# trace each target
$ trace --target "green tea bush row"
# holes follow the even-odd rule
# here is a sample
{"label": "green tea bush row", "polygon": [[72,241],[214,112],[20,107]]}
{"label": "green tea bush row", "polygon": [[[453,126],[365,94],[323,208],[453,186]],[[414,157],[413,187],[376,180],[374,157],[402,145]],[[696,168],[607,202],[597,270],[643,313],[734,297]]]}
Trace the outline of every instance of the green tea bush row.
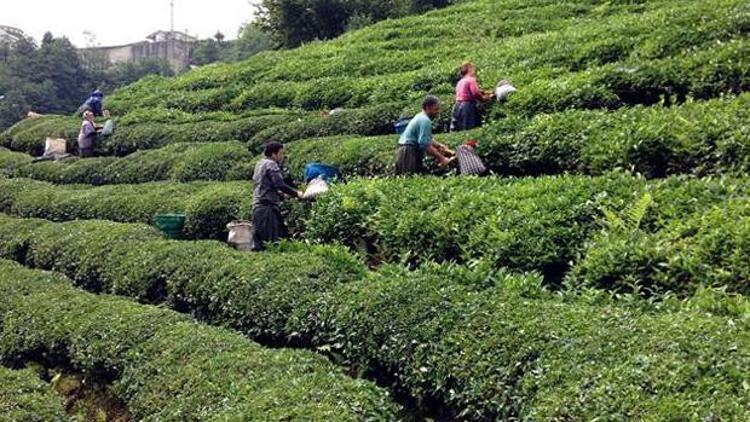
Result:
{"label": "green tea bush row", "polygon": [[[748,170],[747,146],[748,94],[743,94],[704,102],[694,102],[672,107],[644,107],[626,108],[615,111],[570,111],[538,116],[532,119],[507,118],[471,132],[437,135],[438,140],[456,146],[471,137],[479,141],[478,153],[496,173],[508,175],[533,175],[562,173],[599,174],[618,168],[627,169],[652,177],[686,173],[699,175]],[[301,175],[305,162],[322,161],[341,167],[345,173],[367,176],[384,175],[392,171],[397,135],[393,134],[377,138],[343,136],[330,139],[313,139],[289,143],[289,163],[294,175]],[[0,168],[15,168],[21,175],[58,182],[67,181],[96,184],[117,181],[132,183],[169,178],[186,181],[204,178],[228,179],[248,177],[249,170],[242,165],[249,157],[235,144],[221,143],[212,148],[207,146],[195,151],[194,156],[208,154],[205,159],[216,164],[227,162],[226,176],[221,178],[218,167],[207,178],[204,173],[196,176],[183,172],[172,176],[150,176],[151,172],[145,171],[141,177],[119,176],[120,171],[104,172],[102,176],[79,176],[84,163],[72,165],[76,170],[65,170],[65,175],[57,177],[58,163],[43,163],[16,167],[31,159],[22,155],[0,150]],[[270,139],[289,141],[309,135],[325,134],[346,127],[342,122],[346,115],[316,118],[327,128],[319,133],[310,120],[289,123],[261,132],[251,144],[260,145]],[[163,173],[184,147],[176,146],[135,155],[117,163],[124,165],[136,160],[150,162]],[[391,131],[390,124],[383,120],[379,130],[377,124],[363,131]],[[95,168],[110,166],[111,159],[85,162]],[[237,154],[237,163],[230,164],[230,157],[222,152],[226,149]],[[354,134],[362,128],[343,129]],[[36,177],[40,173],[51,172],[51,176]],[[214,152],[223,158],[214,162]],[[166,162],[162,166],[157,162],[161,159]]]}
{"label": "green tea bush row", "polygon": [[[240,92],[232,101],[221,105],[225,109],[239,110],[243,107],[301,107],[311,109],[326,107],[362,107],[389,101],[416,100],[426,92],[449,94],[456,80],[455,69],[466,56],[466,51],[454,47],[463,44],[474,46],[472,50],[486,84],[509,77],[524,88],[510,105],[513,110],[534,114],[546,110],[557,110],[577,105],[593,107],[610,106],[609,100],[630,104],[654,103],[662,92],[651,92],[649,88],[671,81],[676,67],[679,74],[693,75],[690,91],[682,92],[680,85],[663,87],[666,91],[702,97],[722,92],[721,82],[727,74],[717,66],[731,67],[740,78],[739,83],[726,82],[732,87],[743,90],[746,85],[745,67],[735,50],[722,53],[711,48],[711,43],[740,40],[750,24],[750,14],[745,3],[735,0],[723,0],[714,3],[666,1],[655,3],[608,4],[560,2],[556,4],[517,4],[510,2],[477,1],[445,9],[451,14],[434,14],[383,23],[327,43],[315,43],[293,51],[260,55],[243,63],[202,69],[179,78],[155,80],[123,90],[111,100],[126,109],[164,103],[179,104],[186,98],[213,97],[217,91]],[[676,64],[657,74],[673,57]],[[189,103],[183,107],[189,109],[206,105]],[[709,76],[717,85],[707,89],[709,80]],[[735,66],[728,59],[732,57],[740,61]],[[696,68],[703,61],[706,71]],[[688,58],[698,52],[692,63]]]}
{"label": "green tea bush row", "polygon": [[[234,140],[246,142],[251,141],[256,134],[266,129],[287,123],[293,118],[287,115],[276,114],[273,115],[250,117],[228,122],[218,121],[206,121],[194,123],[176,124],[151,123],[139,124],[117,130],[112,138],[103,142],[101,146],[101,153],[106,155],[111,154],[122,156],[129,154],[138,150],[158,148],[173,143],[198,142],[225,142]],[[260,146],[250,143],[254,147]]]}
{"label": "green tea bush row", "polygon": [[596,235],[582,254],[582,258],[568,275],[567,282],[573,287],[581,286],[601,288],[614,291],[650,294],[668,291],[675,292],[692,292],[703,286],[718,287],[745,294],[750,293],[750,205],[747,197],[741,197],[710,208],[684,219],[674,220],[661,230],[650,231],[633,223],[616,226],[611,222]]}
{"label": "green tea bush row", "polygon": [[[479,143],[477,153],[496,174],[522,176],[568,173],[598,175],[617,169],[625,169],[653,178],[679,174],[703,175],[744,172],[750,169],[748,151],[750,95],[742,94],[703,102],[694,102],[668,107],[660,106],[624,108],[612,111],[574,110],[538,116],[532,119],[508,118],[493,122],[473,131],[436,135],[437,140],[455,146],[469,139],[476,139]],[[305,140],[289,144],[290,156],[288,162],[290,168],[301,169],[304,165],[303,160],[325,162],[340,166],[346,173],[367,176],[392,174],[397,138],[396,134],[374,138],[350,136]]]}
{"label": "green tea bush row", "polygon": [[[113,136],[103,139],[98,146],[98,153],[102,155],[114,155],[123,156],[144,149],[152,149],[175,143],[214,142],[224,142],[234,140],[247,142],[257,133],[272,126],[286,124],[292,119],[296,119],[297,114],[292,113],[284,114],[273,114],[247,117],[228,121],[217,121],[211,120],[180,124],[168,123],[148,123],[118,126]],[[42,155],[46,137],[62,137],[68,141],[68,152],[74,152],[81,121],[76,118],[57,116],[44,116],[36,118],[23,120],[0,135],[0,144],[12,150],[24,152],[37,156]]]}
{"label": "green tea bush row", "polygon": [[189,113],[178,109],[174,109],[159,107],[148,107],[130,111],[122,117],[117,117],[118,124],[126,126],[141,123],[158,123],[173,124],[196,123],[207,121],[213,121],[230,122],[244,118],[276,115],[299,116],[304,116],[306,112],[280,108],[272,109],[261,109],[245,110],[240,113],[234,113],[225,111],[217,112],[195,113]]}
{"label": "green tea bush row", "polygon": [[318,199],[307,212],[304,224],[306,239],[325,242],[337,241],[359,249],[380,260],[418,263],[430,260],[468,262],[479,257],[488,260],[496,267],[540,271],[553,283],[561,279],[574,259],[598,228],[599,220],[603,208],[618,210],[625,208],[649,191],[658,205],[647,223],[655,230],[668,222],[689,216],[694,212],[747,193],[744,179],[731,180],[711,179],[691,181],[676,179],[648,183],[644,179],[623,174],[611,174],[603,177],[564,176],[519,179],[471,178],[440,179],[431,177],[352,181],[337,187]]}
{"label": "green tea bush row", "polygon": [[187,216],[182,235],[187,238],[203,238],[226,239],[226,224],[231,221],[249,219],[252,200],[252,184],[248,182],[202,182],[182,183],[160,182],[132,185],[113,185],[97,187],[73,185],[65,186],[19,178],[15,179],[0,179],[0,210],[20,216],[39,217],[59,221],[75,219],[105,219],[122,222],[152,222],[156,213],[183,213]]}
{"label": "green tea bush row", "polygon": [[[161,240],[146,227],[102,222],[53,223],[0,217],[0,254],[33,266],[61,271],[86,288],[133,296],[146,301],[160,301],[211,322],[238,328],[257,338],[274,338],[332,353],[367,375],[390,381],[393,386],[415,398],[431,417],[449,420],[546,419],[618,417],[638,419],[701,420],[710,416],[726,419],[745,419],[750,403],[742,382],[750,364],[747,319],[721,317],[689,309],[667,312],[606,302],[596,305],[542,291],[539,277],[496,272],[480,262],[473,268],[431,265],[411,272],[397,266],[386,266],[376,273],[365,273],[352,257],[337,248],[293,245],[262,254],[244,255],[212,242],[185,242]],[[712,362],[710,371],[705,370],[703,362]]]}
{"label": "green tea bush row", "polygon": [[139,151],[121,158],[105,157],[82,159],[74,158],[61,161],[50,161],[31,163],[31,157],[24,154],[0,150],[0,171],[4,171],[8,176],[21,177],[61,184],[86,184],[97,185],[141,183],[164,180],[171,180],[185,182],[197,180],[249,180],[252,176],[252,166],[256,160],[255,156],[249,152],[246,146],[239,142],[217,142],[215,143],[182,143],[170,145],[157,149]]}
{"label": "green tea bush row", "polygon": [[30,369],[16,370],[0,367],[0,418],[4,420],[21,422],[46,421],[63,422],[69,420],[64,409],[62,399],[55,393],[50,385],[40,380],[39,374]]}
{"label": "green tea bush row", "polygon": [[0,134],[0,145],[15,151],[25,152],[37,156],[44,154],[45,142],[46,137],[57,138],[62,138],[68,140],[68,148],[70,151],[77,139],[80,130],[81,120],[76,117],[50,115],[33,118],[28,118],[20,121]]}
{"label": "green tea bush row", "polygon": [[572,111],[538,116],[515,127],[509,123],[489,124],[473,136],[479,141],[478,152],[493,169],[502,174],[527,175],[552,174],[566,172],[589,174],[600,174],[618,168],[628,169],[652,177],[661,177],[672,174],[690,173],[698,175],[748,170],[748,127],[750,95],[744,95],[702,102],[695,102],[672,107],[640,107],[621,109],[613,112],[591,111]]}
{"label": "green tea bush row", "polygon": [[32,161],[32,157],[27,154],[22,153],[14,152],[0,146],[0,173],[12,173],[16,168],[21,167],[28,164]]}
{"label": "green tea bush row", "polygon": [[248,341],[239,334],[195,323],[172,311],[133,303],[124,299],[95,295],[77,290],[61,275],[26,269],[4,260],[0,279],[2,322],[0,353],[5,361],[23,360],[33,357],[67,360],[73,368],[87,374],[105,374],[113,379],[112,392],[124,402],[134,419],[177,420],[286,420],[303,418],[334,420],[394,420],[399,409],[385,393],[366,381],[351,379],[323,358],[304,351],[278,350],[267,349]]}

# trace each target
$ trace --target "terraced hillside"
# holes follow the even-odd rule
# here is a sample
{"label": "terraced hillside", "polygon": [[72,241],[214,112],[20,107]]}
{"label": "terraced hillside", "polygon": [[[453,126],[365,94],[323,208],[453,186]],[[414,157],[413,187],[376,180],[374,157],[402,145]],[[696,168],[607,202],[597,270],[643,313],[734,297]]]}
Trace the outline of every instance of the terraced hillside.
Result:
{"label": "terraced hillside", "polygon": [[[105,100],[118,121],[117,133],[101,145],[99,157],[35,163],[46,136],[76,137],[79,121],[67,115],[26,119],[0,135],[0,260],[0,377],[28,392],[0,410],[0,419],[37,413],[48,419],[64,418],[59,399],[31,368],[59,367],[101,384],[137,420],[299,420],[750,420],[750,182],[745,174],[750,167],[750,2],[737,0],[567,0],[563,1],[467,0],[424,15],[385,21],[328,42],[316,42],[293,50],[262,53],[242,63],[207,66],[174,78],[149,77],[114,93]],[[249,180],[261,146],[271,139],[287,143],[287,170],[298,180],[307,161],[322,161],[339,166],[348,180],[314,202],[286,202],[285,211],[294,239],[262,254],[243,254],[224,245],[226,222],[250,217],[252,187]],[[428,176],[393,178],[394,120],[415,112],[426,93],[438,94],[446,105],[435,125],[438,139],[455,146],[472,137],[494,176],[475,179],[432,167]],[[487,124],[468,133],[445,133],[459,64],[468,58],[477,62],[483,87],[508,78],[520,89],[507,102],[486,105]],[[179,240],[169,240],[149,226],[155,213],[184,212],[188,218]]]}

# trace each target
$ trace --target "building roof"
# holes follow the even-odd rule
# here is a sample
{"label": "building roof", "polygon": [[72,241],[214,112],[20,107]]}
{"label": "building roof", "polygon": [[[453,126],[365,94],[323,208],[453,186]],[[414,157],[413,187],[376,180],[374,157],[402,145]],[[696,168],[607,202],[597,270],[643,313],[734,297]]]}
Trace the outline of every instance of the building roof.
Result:
{"label": "building roof", "polygon": [[196,42],[197,38],[189,35],[183,32],[177,31],[168,31],[160,30],[148,35],[146,38],[154,41],[160,39],[177,39],[183,41],[192,42]]}

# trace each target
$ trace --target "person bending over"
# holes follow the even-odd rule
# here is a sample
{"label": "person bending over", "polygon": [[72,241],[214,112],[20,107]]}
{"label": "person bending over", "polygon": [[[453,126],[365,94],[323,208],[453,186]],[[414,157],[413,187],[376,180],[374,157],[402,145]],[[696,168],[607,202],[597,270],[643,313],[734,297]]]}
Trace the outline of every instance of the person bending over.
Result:
{"label": "person bending over", "polygon": [[424,172],[423,161],[425,153],[432,155],[442,168],[452,162],[443,155],[451,152],[445,145],[434,141],[432,133],[432,121],[439,115],[441,106],[439,98],[429,95],[423,100],[421,113],[417,114],[409,123],[399,139],[399,147],[396,154],[396,162],[395,171],[396,175],[419,174]]}

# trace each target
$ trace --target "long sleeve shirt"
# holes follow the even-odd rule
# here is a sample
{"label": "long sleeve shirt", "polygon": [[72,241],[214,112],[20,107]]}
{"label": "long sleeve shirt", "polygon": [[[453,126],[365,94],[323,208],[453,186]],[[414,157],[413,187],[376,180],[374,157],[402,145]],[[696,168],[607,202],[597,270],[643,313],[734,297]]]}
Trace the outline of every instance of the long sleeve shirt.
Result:
{"label": "long sleeve shirt", "polygon": [[456,101],[461,102],[465,102],[478,100],[482,100],[482,93],[478,85],[476,78],[467,76],[461,79],[458,83],[456,87]]}
{"label": "long sleeve shirt", "polygon": [[79,133],[77,142],[80,149],[92,148],[97,135],[95,127],[93,123],[87,120],[83,120]]}
{"label": "long sleeve shirt", "polygon": [[254,191],[253,194],[253,207],[260,205],[272,205],[276,206],[280,205],[282,199],[279,191],[293,196],[297,196],[297,191],[293,188],[284,182],[281,170],[277,162],[267,158],[264,158],[256,164],[254,171],[253,178]]}

